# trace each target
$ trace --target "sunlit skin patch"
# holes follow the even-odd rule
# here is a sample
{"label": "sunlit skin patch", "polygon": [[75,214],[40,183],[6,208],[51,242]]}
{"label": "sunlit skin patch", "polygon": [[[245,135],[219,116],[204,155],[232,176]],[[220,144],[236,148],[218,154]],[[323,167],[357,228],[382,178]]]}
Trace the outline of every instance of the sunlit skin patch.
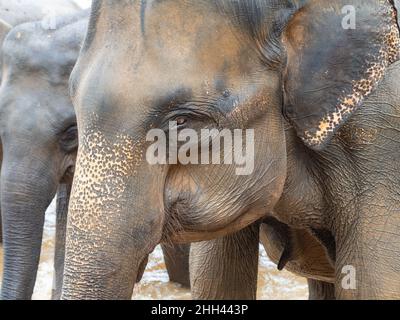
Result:
{"label": "sunlit skin patch", "polygon": [[[95,129],[85,128],[85,135],[82,135],[79,147],[78,161],[72,194],[73,201],[71,201],[69,222],[71,227],[93,234],[102,235],[100,241],[94,241],[95,246],[100,246],[104,245],[101,239],[106,239],[112,236],[111,228],[108,227],[112,219],[121,214],[124,208],[124,193],[126,190],[128,180],[137,173],[137,167],[141,163],[143,156],[143,152],[140,146],[141,142],[135,142],[130,137],[121,134],[116,136],[112,141],[108,141],[103,134]],[[109,212],[112,212],[112,216],[104,215],[105,209]]]}
{"label": "sunlit skin patch", "polygon": [[320,122],[315,132],[307,131],[303,139],[309,146],[318,146],[322,144],[330,134],[334,132],[337,127],[362,104],[364,98],[371,94],[373,90],[377,87],[384,76],[386,69],[395,62],[400,59],[400,36],[396,18],[396,13],[393,8],[392,13],[393,20],[391,25],[387,26],[387,30],[383,33],[382,37],[384,41],[378,55],[373,61],[369,63],[363,78],[352,83],[352,93],[338,99],[338,103],[334,112],[325,116]]}

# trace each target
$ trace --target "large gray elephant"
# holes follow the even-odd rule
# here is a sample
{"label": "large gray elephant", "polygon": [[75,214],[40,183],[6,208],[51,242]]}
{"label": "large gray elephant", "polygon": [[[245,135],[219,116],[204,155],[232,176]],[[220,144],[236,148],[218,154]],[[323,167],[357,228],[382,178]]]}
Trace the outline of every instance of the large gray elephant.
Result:
{"label": "large gray elephant", "polygon": [[[53,291],[53,299],[59,298],[61,288],[63,267],[66,217],[77,146],[77,135],[75,115],[68,93],[68,82],[69,74],[77,58],[86,28],[87,12],[77,12],[69,16],[56,16],[56,29],[44,30],[42,21],[20,25],[12,30],[4,46],[5,71],[4,82],[0,92],[0,166],[4,167],[1,177],[4,222],[5,237],[4,250],[5,256],[1,299],[30,299],[34,287],[39,258],[45,210],[57,191],[57,225],[55,261],[55,281]],[[189,287],[188,246],[177,246],[163,245],[165,261],[170,280]],[[29,10],[29,5],[18,9],[25,13]]]}
{"label": "large gray elephant", "polygon": [[[71,91],[77,116],[79,132],[79,151],[68,217],[66,256],[62,297],[66,299],[130,299],[135,280],[145,258],[157,243],[168,241],[202,241],[223,237],[204,244],[199,250],[208,264],[217,256],[221,272],[234,270],[253,279],[254,259],[259,236],[268,240],[270,256],[277,252],[279,268],[287,267],[323,283],[334,282],[335,298],[400,298],[400,256],[394,253],[400,250],[399,165],[400,117],[399,66],[400,50],[398,15],[393,1],[387,0],[284,0],[220,0],[108,1],[94,0],[87,38],[71,78]],[[204,128],[218,130],[253,129],[249,144],[255,148],[253,170],[238,173],[236,164],[217,164],[233,150],[224,146],[216,160],[209,164],[209,138],[202,142],[203,165],[187,162],[187,150],[198,155],[198,145],[191,149],[180,140],[179,145],[174,136],[200,132]],[[168,159],[148,156],[154,145],[148,133],[156,127],[161,146],[165,139]],[[353,280],[342,286],[343,274],[348,269]],[[250,226],[261,219],[266,219],[260,236],[258,227]],[[174,161],[173,153],[183,148],[183,160]],[[239,231],[241,236],[228,236]]]}
{"label": "large gray elephant", "polygon": [[88,18],[88,11],[77,12],[66,16],[57,16],[56,29],[43,28],[41,21],[26,23],[13,28],[9,33],[3,45],[3,79],[0,91],[1,183],[1,204],[3,223],[4,267],[1,294],[1,299],[30,299],[34,288],[41,248],[45,211],[57,192],[56,250],[55,255],[55,285],[53,293],[54,298],[60,295],[62,280],[65,238],[66,217],[78,143],[78,139],[75,113],[69,96],[68,85],[69,76],[78,56],[87,26]]}

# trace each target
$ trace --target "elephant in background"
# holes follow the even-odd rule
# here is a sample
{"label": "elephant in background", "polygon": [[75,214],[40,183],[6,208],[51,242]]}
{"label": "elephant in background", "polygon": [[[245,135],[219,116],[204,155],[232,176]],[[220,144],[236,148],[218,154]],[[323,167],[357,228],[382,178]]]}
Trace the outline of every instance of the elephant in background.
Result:
{"label": "elephant in background", "polygon": [[[26,0],[12,1],[2,0],[0,3],[0,49],[7,34],[11,29],[12,27],[25,22],[40,20],[49,14],[64,14],[76,12],[79,8],[75,2],[70,0]],[[1,207],[0,205],[0,244],[2,241],[2,230]],[[2,63],[1,50],[0,52],[0,83],[1,85],[2,71]],[[2,155],[1,142],[0,145],[0,168],[1,170]]]}
{"label": "elephant in background", "polygon": [[[12,27],[25,22],[40,20],[50,13],[55,14],[63,14],[72,13],[78,10],[79,8],[76,3],[70,0],[31,0],[9,1],[2,0],[4,1],[0,1],[0,48],[7,34],[11,29]],[[0,53],[0,83],[1,85],[2,71],[2,64],[1,51]],[[2,241],[1,213],[0,216],[0,243]],[[2,157],[1,150],[1,144],[0,147],[0,165]]]}
{"label": "elephant in background", "polygon": [[[4,45],[4,76],[0,94],[0,149],[2,214],[4,221],[4,265],[1,298],[6,299],[27,299],[31,298],[35,282],[39,259],[45,211],[57,192],[56,221],[55,280],[52,299],[59,299],[61,289],[63,268],[66,218],[77,148],[77,132],[75,114],[68,93],[68,80],[70,72],[76,61],[86,29],[88,12],[83,11],[70,15],[57,17],[57,30],[43,30],[40,21],[20,25],[11,30]],[[188,246],[163,246],[164,257],[170,280],[189,287]]]}
{"label": "elephant in background", "polygon": [[68,79],[79,53],[87,27],[88,11],[82,11],[66,16],[57,16],[57,29],[43,29],[40,21],[27,23],[16,26],[8,34],[3,46],[3,78],[0,90],[0,122],[1,160],[1,208],[3,225],[4,266],[1,293],[1,299],[30,299],[34,288],[41,249],[45,211],[57,192],[56,250],[55,255],[55,279],[53,298],[59,297],[61,289],[63,268],[66,218],[78,143],[78,138],[75,113],[68,92]]}

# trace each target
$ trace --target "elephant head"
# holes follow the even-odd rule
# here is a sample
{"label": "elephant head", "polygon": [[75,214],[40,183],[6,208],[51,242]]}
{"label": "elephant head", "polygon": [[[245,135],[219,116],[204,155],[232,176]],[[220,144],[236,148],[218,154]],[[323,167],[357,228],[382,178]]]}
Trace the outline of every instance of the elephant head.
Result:
{"label": "elephant head", "polygon": [[[286,176],[286,145],[284,125],[286,120],[294,127],[299,138],[312,150],[323,149],[338,129],[379,83],[388,65],[399,59],[399,35],[393,3],[388,0],[372,1],[352,0],[326,1],[267,0],[166,1],[93,1],[89,30],[79,59],[71,77],[71,92],[77,114],[79,133],[79,147],[77,165],[68,218],[66,260],[62,298],[129,298],[142,261],[159,241],[192,241],[205,240],[240,230],[271,211],[281,196]],[[218,130],[253,129],[253,138],[248,140],[255,150],[253,170],[246,175],[238,174],[234,164],[219,165],[218,161],[199,165],[179,160],[156,164],[147,157],[152,147],[147,134],[156,127],[167,135],[169,153],[184,146],[168,139],[178,133],[184,136],[205,128]],[[351,4],[356,11],[357,29],[347,28],[342,8]],[[223,147],[218,156],[227,157],[233,150]]]}
{"label": "elephant head", "polygon": [[3,72],[3,80],[0,90],[0,142],[2,152],[1,175],[1,209],[3,221],[4,265],[1,297],[5,299],[29,299],[33,291],[39,259],[45,212],[61,183],[71,185],[77,149],[77,131],[75,114],[68,92],[68,81],[70,73],[76,61],[86,29],[87,19],[87,11],[81,13],[57,18],[57,29],[43,29],[41,22],[26,23],[12,29],[5,40],[3,48],[4,67]]}
{"label": "elephant head", "polygon": [[[6,3],[2,2],[0,5],[0,47],[1,47],[6,36],[13,26],[31,21],[42,20],[45,25],[47,18],[52,18],[48,15],[66,14],[75,12],[79,7],[71,0],[21,0],[19,1],[9,1]],[[1,82],[2,58],[0,55],[0,84]],[[0,219],[0,243],[2,240],[1,229],[1,216]],[[0,164],[2,159],[0,155]]]}

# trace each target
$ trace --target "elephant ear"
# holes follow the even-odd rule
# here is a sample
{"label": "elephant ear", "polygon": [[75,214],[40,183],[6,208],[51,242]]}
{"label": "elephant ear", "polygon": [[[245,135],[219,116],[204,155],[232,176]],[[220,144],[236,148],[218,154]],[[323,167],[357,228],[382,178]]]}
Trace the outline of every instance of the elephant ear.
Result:
{"label": "elephant ear", "polygon": [[[283,112],[306,145],[315,150],[321,150],[331,139],[335,133],[373,91],[382,79],[388,66],[400,58],[400,42],[396,11],[391,0],[373,0],[369,1],[355,0],[316,0],[307,2],[293,14],[283,33],[282,40],[287,56],[287,60],[283,76],[284,86],[284,101]],[[351,13],[355,13],[355,29],[348,28],[351,17]]]}

